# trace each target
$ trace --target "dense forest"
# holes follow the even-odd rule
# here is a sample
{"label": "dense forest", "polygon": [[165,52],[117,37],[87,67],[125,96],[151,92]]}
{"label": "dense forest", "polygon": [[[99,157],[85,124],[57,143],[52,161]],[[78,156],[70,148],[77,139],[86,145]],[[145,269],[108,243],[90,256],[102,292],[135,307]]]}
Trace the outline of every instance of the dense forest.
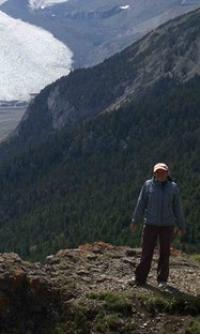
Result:
{"label": "dense forest", "polygon": [[161,161],[168,163],[181,190],[187,224],[186,249],[198,250],[200,238],[200,227],[199,223],[200,175],[199,159],[200,153],[200,77],[196,77],[186,83],[181,84],[173,80],[162,79],[150,89],[143,92],[137,99],[129,100],[117,110],[98,114],[90,119],[80,121],[72,126],[67,125],[58,132],[49,134],[44,143],[27,147],[25,152],[16,154],[8,160],[2,161],[0,167],[0,251],[15,251],[25,258],[41,260],[47,255],[61,248],[68,247],[75,247],[82,243],[101,240],[119,245],[124,244],[135,246],[139,244],[139,235],[131,236],[129,228],[131,217],[141,186],[146,179],[152,177],[152,167],[154,163]]}

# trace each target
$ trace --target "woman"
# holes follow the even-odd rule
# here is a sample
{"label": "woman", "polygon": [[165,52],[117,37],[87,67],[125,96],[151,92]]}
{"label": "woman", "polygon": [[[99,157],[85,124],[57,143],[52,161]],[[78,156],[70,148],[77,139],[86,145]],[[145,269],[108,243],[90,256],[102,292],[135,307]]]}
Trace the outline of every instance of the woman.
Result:
{"label": "woman", "polygon": [[178,187],[176,183],[172,181],[169,175],[169,167],[164,163],[157,163],[153,169],[153,178],[145,182],[140,192],[136,207],[133,214],[132,221],[130,227],[133,234],[136,230],[137,226],[144,218],[144,225],[142,239],[142,253],[140,262],[135,271],[135,283],[138,285],[144,285],[146,282],[148,274],[150,270],[154,249],[158,239],[160,244],[159,253],[159,258],[157,270],[157,276],[158,286],[162,288],[166,287],[169,274],[169,268],[170,246],[175,226],[177,226],[179,230],[179,235],[185,235],[185,222]]}

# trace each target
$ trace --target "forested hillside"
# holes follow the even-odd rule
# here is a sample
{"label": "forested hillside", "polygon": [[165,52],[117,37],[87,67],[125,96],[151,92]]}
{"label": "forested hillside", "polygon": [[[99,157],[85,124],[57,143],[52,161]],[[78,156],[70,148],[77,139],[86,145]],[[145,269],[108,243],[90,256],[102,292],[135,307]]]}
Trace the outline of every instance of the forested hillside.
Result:
{"label": "forested hillside", "polygon": [[72,126],[67,125],[61,130],[49,136],[43,144],[31,148],[24,154],[19,154],[10,160],[1,163],[0,174],[0,219],[1,223],[0,236],[0,251],[13,250],[27,257],[40,259],[51,252],[64,247],[75,247],[81,243],[94,241],[99,239],[116,244],[124,244],[133,245],[138,242],[137,238],[133,239],[129,232],[129,226],[131,217],[141,185],[147,177],[151,177],[153,163],[160,161],[164,161],[169,164],[180,187],[182,195],[188,228],[187,240],[193,248],[198,247],[200,237],[199,220],[200,213],[199,204],[200,170],[199,166],[200,146],[200,94],[200,78],[197,76],[184,84],[178,83],[174,80],[162,79],[150,89],[144,91],[142,95],[133,101],[128,101],[117,110],[98,114],[91,119],[83,120]]}

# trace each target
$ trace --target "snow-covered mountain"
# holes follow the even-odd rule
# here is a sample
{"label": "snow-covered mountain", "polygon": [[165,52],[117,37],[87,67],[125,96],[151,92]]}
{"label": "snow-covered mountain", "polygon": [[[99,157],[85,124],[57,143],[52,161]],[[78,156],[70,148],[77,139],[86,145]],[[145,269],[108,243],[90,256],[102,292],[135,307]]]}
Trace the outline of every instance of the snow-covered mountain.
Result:
{"label": "snow-covered mountain", "polygon": [[[30,92],[39,90],[45,85],[56,79],[60,76],[68,73],[72,65],[72,52],[73,54],[73,68],[93,66],[129,45],[143,36],[148,32],[168,20],[187,12],[200,6],[200,0],[74,0],[0,0],[0,45],[0,70],[2,74],[0,80],[0,99],[26,98]],[[6,88],[5,81],[8,83]]]}
{"label": "snow-covered mountain", "polygon": [[4,0],[0,0],[0,9],[12,17],[21,19],[34,25],[39,26],[52,33],[58,39],[70,47],[74,54],[74,68],[91,66],[100,62],[129,45],[143,36],[148,32],[167,21],[196,8],[200,6],[200,0],[99,0]]}
{"label": "snow-covered mountain", "polygon": [[72,52],[68,47],[58,40],[50,33],[40,28],[10,17],[4,13],[0,11],[0,96],[0,100],[28,100],[30,93],[37,93],[48,84],[60,77],[68,74],[72,66]]}

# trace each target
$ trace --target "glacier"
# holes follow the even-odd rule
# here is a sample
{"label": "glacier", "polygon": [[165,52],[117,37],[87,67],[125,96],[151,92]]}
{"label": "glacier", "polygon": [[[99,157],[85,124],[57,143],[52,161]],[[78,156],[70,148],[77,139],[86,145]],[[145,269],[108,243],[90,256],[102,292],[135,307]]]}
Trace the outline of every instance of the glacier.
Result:
{"label": "glacier", "polygon": [[37,93],[47,85],[62,76],[68,74],[72,70],[73,60],[73,52],[64,44],[58,40],[50,33],[40,28],[11,17],[0,11],[0,96],[0,100],[6,101],[15,100],[29,101],[30,93]]}

